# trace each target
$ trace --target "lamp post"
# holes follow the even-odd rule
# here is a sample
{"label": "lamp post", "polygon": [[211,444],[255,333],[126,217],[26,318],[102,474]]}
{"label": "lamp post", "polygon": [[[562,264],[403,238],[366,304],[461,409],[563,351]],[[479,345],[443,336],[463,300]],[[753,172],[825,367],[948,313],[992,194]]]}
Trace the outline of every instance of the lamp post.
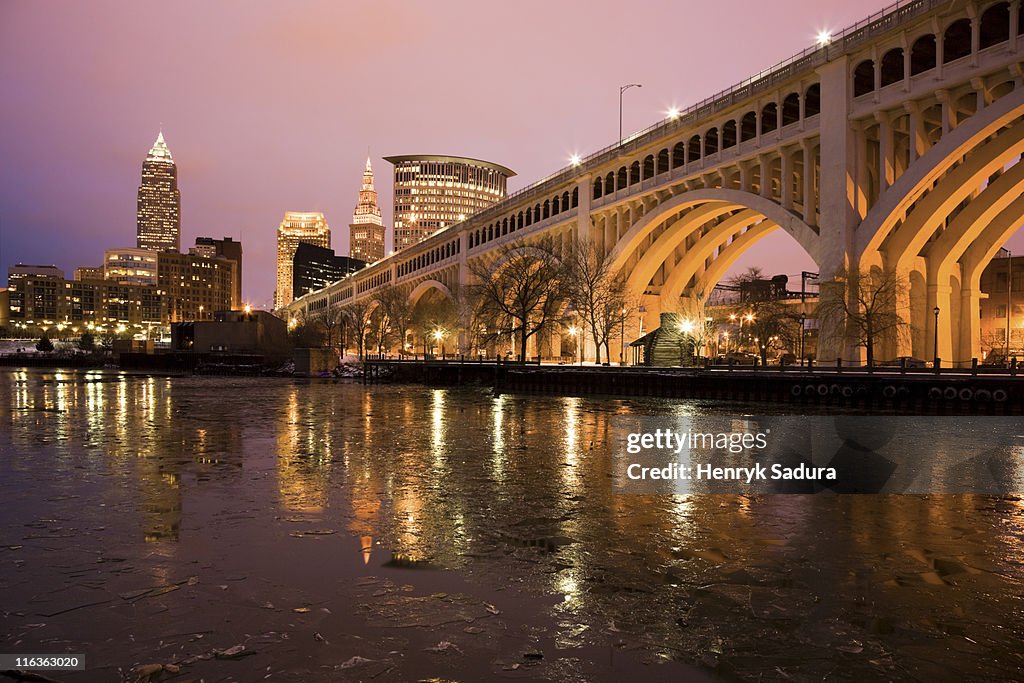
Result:
{"label": "lamp post", "polygon": [[933,345],[933,349],[936,367],[938,367],[939,362],[938,343],[938,326],[940,309],[937,305],[933,310],[934,316]]}
{"label": "lamp post", "polygon": [[625,365],[624,360],[624,327],[627,310],[624,306],[622,309],[622,316],[620,322],[620,367]]}
{"label": "lamp post", "polygon": [[433,334],[436,343],[440,348],[442,360],[444,359],[444,349],[442,341],[444,336],[442,330],[436,329]]}
{"label": "lamp post", "polygon": [[[684,359],[684,344],[687,342],[692,340],[692,335],[694,328],[694,323],[689,320],[684,320],[680,325],[680,331],[683,333],[680,336],[680,366],[684,365],[683,361]],[[691,338],[689,341],[687,336]]]}
{"label": "lamp post", "polygon": [[1012,252],[1007,249],[1007,262],[1008,266],[1007,277],[1007,291],[1006,322],[1005,351],[1004,358],[1006,362],[1009,362],[1010,348],[1011,330],[1012,288]]}
{"label": "lamp post", "polygon": [[627,90],[634,87],[640,88],[643,85],[636,83],[620,86],[619,93],[619,145],[621,146],[623,137],[622,130],[623,93]]}
{"label": "lamp post", "polygon": [[805,325],[806,315],[803,313],[801,313],[799,318],[800,322],[800,340],[799,344],[800,354],[800,366],[803,367],[804,365],[804,347]]}

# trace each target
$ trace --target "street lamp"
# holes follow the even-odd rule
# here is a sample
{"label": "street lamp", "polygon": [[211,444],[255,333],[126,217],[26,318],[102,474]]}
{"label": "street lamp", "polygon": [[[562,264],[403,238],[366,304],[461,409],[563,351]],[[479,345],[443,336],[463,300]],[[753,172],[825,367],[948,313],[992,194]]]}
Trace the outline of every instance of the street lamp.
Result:
{"label": "street lamp", "polygon": [[[751,311],[739,318],[739,326],[738,343],[742,346],[742,332],[743,322],[745,321],[749,323],[754,320],[754,316]],[[730,316],[731,319],[735,319],[735,314]],[[742,348],[738,349],[742,351]]]}
{"label": "street lamp", "polygon": [[622,130],[623,93],[627,90],[634,87],[640,88],[643,85],[636,83],[620,86],[619,93],[619,145],[621,146],[623,137]]}
{"label": "street lamp", "polygon": [[[578,329],[574,326],[570,326],[568,331],[571,337],[572,335],[574,342],[574,363],[576,359],[575,356],[577,356],[579,351],[580,343],[577,337],[578,333]],[[580,360],[581,365],[583,360]]]}
{"label": "street lamp", "polygon": [[1012,292],[1012,252],[1007,249],[1007,262],[1008,266],[1007,277],[1007,301],[1006,312],[1007,310],[1005,345],[1005,351],[1004,360],[1008,363],[1010,352],[1011,326]]}
{"label": "street lamp", "polygon": [[620,367],[624,365],[624,327],[627,310],[624,306],[622,309],[622,316],[620,321],[621,325],[620,332]]}
{"label": "street lamp", "polygon": [[804,367],[804,362],[805,326],[806,315],[802,312],[799,317],[800,323],[800,340],[799,344],[800,352],[800,366]]}
{"label": "street lamp", "polygon": [[694,324],[690,319],[685,319],[680,323],[679,328],[683,334],[680,337],[680,366],[684,365],[684,344],[687,340],[686,337],[692,337],[692,333],[694,329]]}
{"label": "street lamp", "polygon": [[938,343],[938,326],[940,309],[937,305],[933,310],[934,315],[933,346],[934,357],[936,362],[937,367],[939,362]]}
{"label": "street lamp", "polygon": [[444,348],[441,343],[445,334],[440,329],[436,329],[433,334],[434,339],[438,346],[440,347],[442,359],[444,358]]}

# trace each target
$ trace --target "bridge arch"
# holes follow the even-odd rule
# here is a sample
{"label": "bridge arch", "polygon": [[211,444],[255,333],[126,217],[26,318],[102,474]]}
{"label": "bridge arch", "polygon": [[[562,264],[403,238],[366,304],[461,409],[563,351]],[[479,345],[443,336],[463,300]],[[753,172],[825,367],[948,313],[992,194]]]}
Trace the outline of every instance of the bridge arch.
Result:
{"label": "bridge arch", "polygon": [[[855,231],[853,261],[875,266],[881,259],[882,245],[893,231],[906,219],[910,211],[926,191],[931,195],[931,191],[953,167],[975,150],[983,146],[984,142],[1024,115],[1024,88],[1019,88],[985,108],[942,137],[887,190],[882,195]],[[994,144],[1002,138],[1002,146],[1018,145],[1021,139],[1018,132],[1011,137],[1003,137],[1018,129],[1014,127],[987,144]],[[887,245],[887,250],[893,254],[892,245]],[[999,147],[991,147],[991,151],[996,152]]]}
{"label": "bridge arch", "polygon": [[[648,277],[640,286],[645,286],[669,256],[691,233],[709,220],[735,210],[750,210],[787,231],[815,261],[819,262],[820,246],[817,232],[793,214],[771,199],[739,190],[720,188],[706,188],[680,194],[656,206],[628,230],[609,253],[610,266],[613,272],[621,272],[633,256],[639,253],[639,259],[630,274],[630,281],[635,284]],[[671,217],[688,208],[695,209],[671,226],[651,244],[645,247],[646,242],[651,233]]]}
{"label": "bridge arch", "polygon": [[436,290],[447,299],[454,303],[455,299],[449,288],[438,280],[428,279],[417,284],[411,291],[408,297],[408,304],[410,308],[414,308],[425,295],[432,290]]}

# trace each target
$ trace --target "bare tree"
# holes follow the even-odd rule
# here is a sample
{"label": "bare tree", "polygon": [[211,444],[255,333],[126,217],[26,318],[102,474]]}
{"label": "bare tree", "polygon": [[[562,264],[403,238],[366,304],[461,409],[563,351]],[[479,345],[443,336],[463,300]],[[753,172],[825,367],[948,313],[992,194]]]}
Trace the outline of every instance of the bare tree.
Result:
{"label": "bare tree", "polygon": [[424,355],[428,353],[436,334],[440,334],[442,340],[452,335],[458,328],[458,318],[455,304],[444,296],[432,292],[425,295],[417,304],[410,318],[410,327],[418,333],[423,343],[424,349]]}
{"label": "bare tree", "polygon": [[367,337],[370,330],[371,315],[373,311],[374,303],[368,297],[348,303],[342,309],[347,318],[356,342],[358,356],[361,360],[364,355]]}
{"label": "bare tree", "polygon": [[408,299],[408,294],[404,288],[390,287],[381,291],[375,296],[381,316],[378,322],[378,347],[382,338],[390,338],[397,342],[399,349],[399,353],[403,353],[405,349],[406,334],[408,330],[412,311]]}
{"label": "bare tree", "polygon": [[680,319],[681,330],[689,339],[693,346],[693,351],[696,356],[700,356],[703,349],[711,343],[715,333],[706,317],[706,305],[703,296],[686,296],[680,298],[675,307]]}
{"label": "bare tree", "polygon": [[481,305],[480,286],[472,284],[464,284],[460,283],[453,288],[455,324],[465,337],[460,342],[460,353],[468,353],[482,345],[485,335],[485,324]]}
{"label": "bare tree", "polygon": [[[337,305],[332,305],[317,313],[314,317],[315,322],[323,332],[324,336],[324,346],[327,348],[334,348],[340,341],[340,333],[341,329],[344,324],[344,316],[341,310]],[[335,331],[339,332],[337,343],[334,336]]]}
{"label": "bare tree", "polygon": [[323,343],[323,330],[317,322],[315,314],[311,314],[305,309],[300,309],[294,319],[295,323],[289,332],[289,337],[293,345],[300,348],[319,348]]}
{"label": "bare tree", "polygon": [[762,365],[767,365],[769,352],[792,348],[793,339],[798,335],[799,321],[799,313],[795,313],[793,308],[785,303],[786,295],[784,284],[774,279],[765,278],[759,268],[753,267],[731,279],[729,283],[739,289],[739,307],[736,315],[743,316],[743,328],[748,338],[753,340]]}
{"label": "bare tree", "polygon": [[480,283],[481,308],[492,330],[510,330],[517,342],[517,356],[521,362],[527,359],[527,341],[549,327],[556,317],[564,299],[563,273],[553,245],[548,239],[527,246],[506,246],[501,248],[497,259],[491,263],[485,263],[481,260],[474,261],[469,267]]}
{"label": "bare tree", "polygon": [[883,340],[895,340],[909,331],[909,323],[900,315],[899,302],[907,292],[907,285],[904,279],[892,270],[851,271],[843,268],[831,281],[822,283],[818,312],[823,328],[834,330],[856,345],[865,347],[868,366],[874,363],[876,346]]}
{"label": "bare tree", "polygon": [[590,241],[577,240],[563,261],[563,274],[566,297],[589,331],[596,347],[596,363],[601,364],[601,347],[605,347],[606,359],[611,361],[609,343],[616,330],[620,330],[630,313],[637,308],[629,298],[625,278],[620,274],[612,272],[610,259]]}

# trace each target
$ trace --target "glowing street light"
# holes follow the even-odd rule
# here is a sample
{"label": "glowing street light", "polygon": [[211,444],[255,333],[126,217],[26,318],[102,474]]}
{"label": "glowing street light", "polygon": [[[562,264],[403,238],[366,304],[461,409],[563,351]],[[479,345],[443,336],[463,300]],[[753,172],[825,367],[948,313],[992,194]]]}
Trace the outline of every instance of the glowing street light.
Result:
{"label": "glowing street light", "polygon": [[666,113],[668,118],[672,120],[678,119],[681,113],[677,107],[673,106],[674,107],[670,107]]}
{"label": "glowing street light", "polygon": [[680,329],[683,333],[687,334],[691,334],[694,329],[694,323],[689,319],[683,321],[680,325]]}
{"label": "glowing street light", "polygon": [[[433,337],[436,343],[440,346],[445,333],[440,329],[436,329],[433,333]],[[443,359],[444,356],[444,349],[441,345],[441,353]]]}
{"label": "glowing street light", "polygon": [[575,153],[571,155],[569,160],[571,165],[574,167],[581,165],[582,160],[579,154]]}
{"label": "glowing street light", "polygon": [[816,42],[818,47],[823,47],[827,46],[831,43],[832,39],[832,35],[830,31],[826,30],[822,30],[817,34]]}

